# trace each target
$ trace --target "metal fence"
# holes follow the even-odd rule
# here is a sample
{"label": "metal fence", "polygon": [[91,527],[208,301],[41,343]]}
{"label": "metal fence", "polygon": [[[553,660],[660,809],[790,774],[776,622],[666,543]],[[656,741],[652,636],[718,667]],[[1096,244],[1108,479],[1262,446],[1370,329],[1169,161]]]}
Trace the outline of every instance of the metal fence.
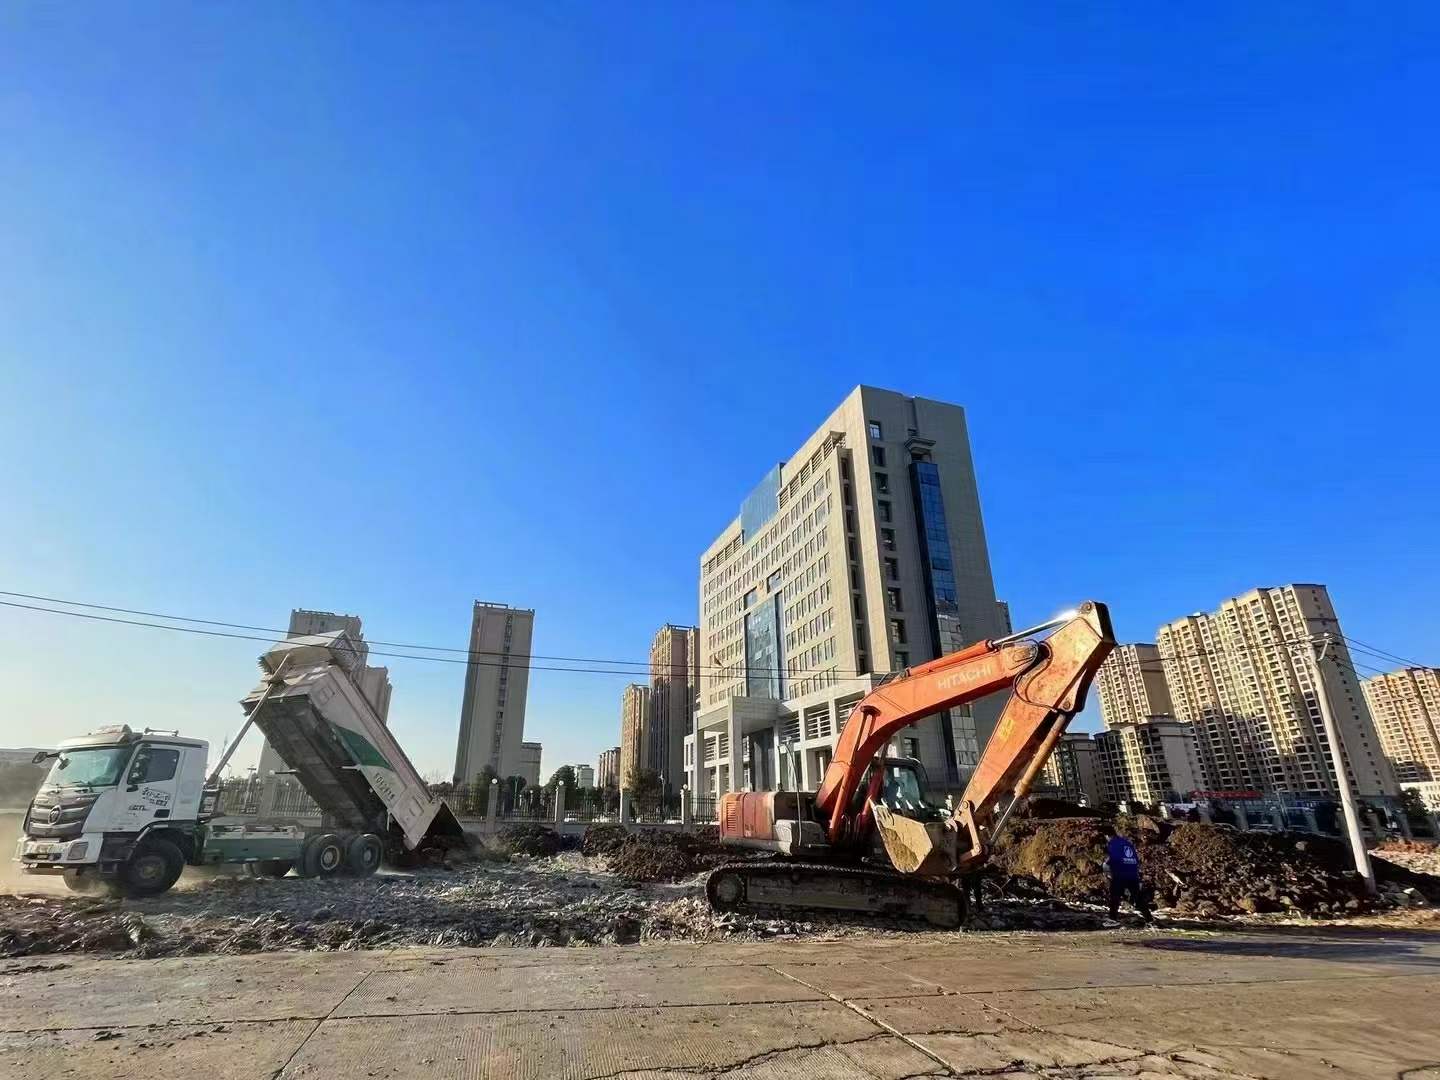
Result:
{"label": "metal fence", "polygon": [[319,817],[323,812],[299,783],[286,780],[260,781],[253,777],[246,779],[234,779],[223,781],[219,809],[222,814],[232,816],[301,817]]}
{"label": "metal fence", "polygon": [[691,796],[691,813],[693,821],[699,823],[713,823],[717,821],[717,799],[710,796]]}

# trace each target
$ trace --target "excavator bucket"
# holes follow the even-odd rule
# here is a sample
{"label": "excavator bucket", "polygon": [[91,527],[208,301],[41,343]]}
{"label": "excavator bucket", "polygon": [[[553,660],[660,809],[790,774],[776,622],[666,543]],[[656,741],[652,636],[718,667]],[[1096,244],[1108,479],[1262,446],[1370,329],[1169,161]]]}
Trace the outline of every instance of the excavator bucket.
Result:
{"label": "excavator bucket", "polygon": [[943,822],[921,822],[894,812],[879,803],[872,803],[871,808],[876,827],[891,863],[899,872],[930,877],[946,877],[954,872],[956,864],[956,833]]}

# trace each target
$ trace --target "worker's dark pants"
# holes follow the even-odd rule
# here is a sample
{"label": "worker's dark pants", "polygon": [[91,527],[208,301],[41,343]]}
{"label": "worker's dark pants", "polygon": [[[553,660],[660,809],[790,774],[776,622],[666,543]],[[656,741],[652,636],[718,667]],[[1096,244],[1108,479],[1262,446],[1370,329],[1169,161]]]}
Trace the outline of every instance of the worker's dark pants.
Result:
{"label": "worker's dark pants", "polygon": [[1109,902],[1109,910],[1112,918],[1118,917],[1120,902],[1127,894],[1137,910],[1147,922],[1152,918],[1146,897],[1146,891],[1142,886],[1138,878],[1112,876],[1110,883]]}

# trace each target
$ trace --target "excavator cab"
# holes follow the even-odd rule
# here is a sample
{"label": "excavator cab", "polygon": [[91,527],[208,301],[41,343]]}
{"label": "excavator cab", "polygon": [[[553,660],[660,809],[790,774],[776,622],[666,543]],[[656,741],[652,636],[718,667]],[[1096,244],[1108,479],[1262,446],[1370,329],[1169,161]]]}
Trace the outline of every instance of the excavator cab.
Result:
{"label": "excavator cab", "polygon": [[947,810],[928,801],[924,793],[929,786],[926,771],[920,761],[911,757],[889,757],[873,761],[867,770],[864,779],[857,789],[857,812],[863,807],[864,801],[871,787],[873,773],[877,768],[883,771],[876,802],[891,811],[918,820],[941,820],[948,816]]}

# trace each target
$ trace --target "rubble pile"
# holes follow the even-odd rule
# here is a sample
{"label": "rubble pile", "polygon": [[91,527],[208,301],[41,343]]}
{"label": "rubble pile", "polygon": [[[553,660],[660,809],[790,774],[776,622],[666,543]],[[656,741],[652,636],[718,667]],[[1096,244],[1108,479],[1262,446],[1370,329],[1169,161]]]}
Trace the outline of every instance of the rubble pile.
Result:
{"label": "rubble pile", "polygon": [[1440,847],[1433,843],[1400,840],[1388,842],[1377,847],[1371,854],[1389,863],[1422,874],[1440,876]]}
{"label": "rubble pile", "polygon": [[581,842],[581,852],[587,856],[610,855],[618,853],[630,832],[621,824],[599,824],[588,827]]}
{"label": "rubble pile", "polygon": [[[1355,913],[1374,906],[1351,871],[1347,846],[1333,838],[1282,834],[1243,833],[1222,825],[1162,822],[1148,817],[1119,818],[1117,828],[1138,846],[1144,879],[1154,887],[1157,906],[1173,909],[1177,914],[1205,916],[1287,912],[1310,916]],[[1103,821],[1087,818],[1016,821],[998,844],[992,866],[997,872],[1037,883],[1047,894],[1062,900],[1104,902],[1108,892]],[[1440,879],[1377,861],[1382,903],[1440,902]]]}
{"label": "rubble pile", "polygon": [[83,951],[150,957],[214,953],[245,953],[283,949],[339,950],[405,946],[576,946],[670,940],[755,939],[814,931],[810,923],[711,911],[700,885],[636,885],[620,880],[597,861],[566,851],[553,858],[477,864],[455,871],[423,869],[411,873],[322,879],[221,877],[146,900],[125,900],[57,895],[0,895],[0,957]]}

